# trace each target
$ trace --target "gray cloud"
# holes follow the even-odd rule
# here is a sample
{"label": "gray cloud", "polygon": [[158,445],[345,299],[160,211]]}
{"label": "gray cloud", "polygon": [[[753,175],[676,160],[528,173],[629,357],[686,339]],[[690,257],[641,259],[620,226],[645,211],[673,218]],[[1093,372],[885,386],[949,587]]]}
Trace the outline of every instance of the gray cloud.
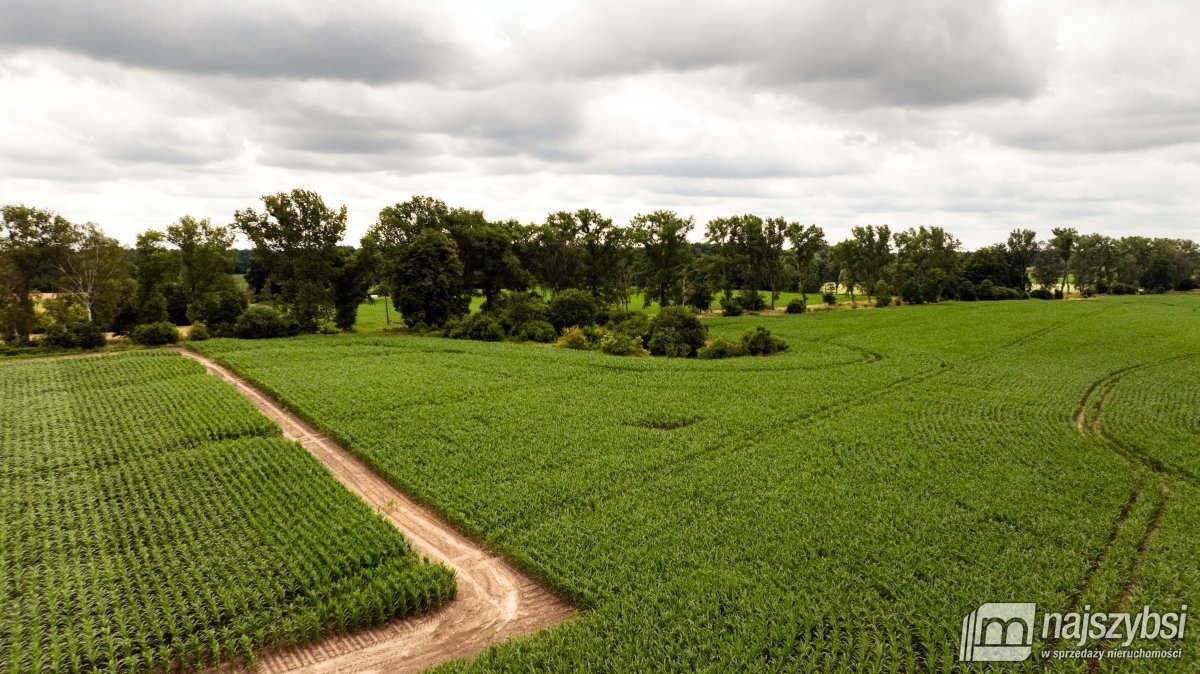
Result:
{"label": "gray cloud", "polygon": [[942,106],[999,98],[1030,99],[1042,89],[1046,77],[1048,41],[1043,41],[1031,51],[1019,45],[1008,31],[997,0],[964,3],[953,0],[919,0],[912,2],[876,2],[872,0],[796,0],[748,5],[741,3],[699,7],[689,2],[651,3],[605,3],[580,10],[572,30],[520,35],[521,43],[531,45],[529,60],[536,67],[561,76],[584,78],[659,70],[684,71],[732,66],[744,70],[750,84],[762,88],[780,88],[832,107],[875,106]]}
{"label": "gray cloud", "polygon": [[459,50],[395,9],[391,15],[339,5],[340,14],[317,22],[283,6],[254,3],[213,1],[174,3],[145,0],[99,3],[82,0],[7,0],[0,23],[0,45],[21,48],[52,48],[137,67],[197,74],[259,77],[320,78],[381,82],[408,81],[447,74],[461,64]]}
{"label": "gray cloud", "polygon": [[382,0],[354,0],[334,6],[297,0],[176,4],[0,0],[0,191],[115,228],[122,239],[191,211],[222,219],[266,193],[303,185],[350,205],[352,230],[360,233],[382,205],[423,192],[500,217],[536,219],[557,208],[594,207],[619,220],[662,205],[705,219],[748,210],[819,223],[834,237],[862,222],[945,225],[972,245],[988,243],[1013,226],[1071,225],[1121,233],[1134,221],[1163,227],[1159,233],[1194,234],[1195,184],[1200,178],[1200,49],[1192,37],[1200,27],[1200,13],[1191,4],[1093,0],[1041,3],[1010,0],[811,0],[612,2],[422,4],[402,11]]}

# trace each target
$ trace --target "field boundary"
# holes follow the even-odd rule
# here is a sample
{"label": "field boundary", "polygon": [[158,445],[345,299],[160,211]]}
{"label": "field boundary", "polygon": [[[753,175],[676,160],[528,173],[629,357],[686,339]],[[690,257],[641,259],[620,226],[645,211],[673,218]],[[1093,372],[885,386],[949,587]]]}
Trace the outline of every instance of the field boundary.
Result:
{"label": "field boundary", "polygon": [[327,467],[334,477],[403,533],[419,554],[455,570],[458,587],[457,597],[435,613],[395,621],[383,627],[346,635],[336,635],[309,646],[261,655],[255,671],[270,673],[294,671],[320,672],[417,671],[454,659],[476,655],[488,646],[559,624],[575,616],[575,609],[495,555],[456,531],[452,526],[390,485],[351,453],[253,385],[213,359],[180,348],[176,352],[203,365],[209,373],[224,380],[282,428],[285,438],[298,442]]}

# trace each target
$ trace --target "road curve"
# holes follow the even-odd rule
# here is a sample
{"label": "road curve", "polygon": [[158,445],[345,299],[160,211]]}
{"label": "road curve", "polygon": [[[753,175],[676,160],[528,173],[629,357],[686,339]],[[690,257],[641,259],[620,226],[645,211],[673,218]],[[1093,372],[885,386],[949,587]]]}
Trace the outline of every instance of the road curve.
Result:
{"label": "road curve", "polygon": [[574,617],[574,609],[497,556],[478,546],[424,507],[417,504],[371,471],[363,462],[227,368],[207,357],[182,349],[180,355],[202,363],[210,373],[224,379],[283,429],[284,436],[303,445],[341,482],[405,534],[417,552],[456,571],[457,597],[438,611],[352,634],[332,636],[309,646],[262,655],[255,670],[271,674],[283,672],[414,672],[453,659],[476,655],[489,645],[546,628]]}

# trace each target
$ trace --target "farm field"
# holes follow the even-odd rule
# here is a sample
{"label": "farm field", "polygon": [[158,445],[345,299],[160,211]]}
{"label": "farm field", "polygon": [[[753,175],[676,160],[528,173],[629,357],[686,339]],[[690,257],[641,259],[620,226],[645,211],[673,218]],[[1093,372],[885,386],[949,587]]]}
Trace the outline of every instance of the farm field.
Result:
{"label": "farm field", "polygon": [[[783,355],[718,361],[631,359],[524,344],[494,344],[398,336],[317,336],[261,342],[213,340],[196,346],[260,385],[360,456],[383,476],[587,611],[585,616],[520,642],[494,647],[477,660],[448,664],[446,670],[554,670],[961,671],[955,661],[963,617],[985,602],[1034,602],[1046,610],[1176,610],[1200,602],[1194,533],[1200,525],[1200,418],[1200,296],[1105,298],[1097,301],[964,303],[790,316],[709,318],[710,335],[733,337],[762,324],[792,344]],[[1189,631],[1181,659],[1138,662],[1139,670],[1184,671],[1200,656],[1200,641]],[[1053,669],[1089,671],[1089,662],[1053,661]],[[1042,670],[1037,655],[1004,671]],[[1058,648],[1037,638],[1034,651]]]}
{"label": "farm field", "polygon": [[226,384],[206,374],[202,366],[169,352],[141,352],[112,356],[0,364],[0,540],[0,662],[5,672],[166,671],[173,664],[189,670],[223,662],[253,663],[261,648],[295,645],[435,608],[455,595],[454,575],[443,566],[422,562],[400,534],[340,484],[300,446],[282,439],[280,429]]}
{"label": "farm field", "polygon": [[[365,333],[384,331],[389,328],[396,330],[403,327],[399,314],[392,305],[388,304],[385,309],[386,298],[379,298],[374,301],[364,303],[359,306],[355,328],[356,332]],[[649,314],[656,314],[659,308],[657,304],[646,306],[642,294],[635,294],[631,296],[629,305],[631,310],[643,311]],[[802,297],[800,292],[781,292],[776,302],[777,311],[786,307],[789,301]],[[810,307],[824,307],[822,296],[818,293],[809,293],[803,296]],[[477,312],[483,304],[483,297],[474,296],[470,304],[470,312]],[[850,301],[849,295],[837,294],[837,303],[845,303]],[[856,298],[860,306],[867,306],[866,297],[859,294]],[[719,297],[710,304],[710,310],[720,310]],[[763,296],[767,298],[769,306],[769,292],[762,292]],[[388,322],[390,313],[390,325]]]}

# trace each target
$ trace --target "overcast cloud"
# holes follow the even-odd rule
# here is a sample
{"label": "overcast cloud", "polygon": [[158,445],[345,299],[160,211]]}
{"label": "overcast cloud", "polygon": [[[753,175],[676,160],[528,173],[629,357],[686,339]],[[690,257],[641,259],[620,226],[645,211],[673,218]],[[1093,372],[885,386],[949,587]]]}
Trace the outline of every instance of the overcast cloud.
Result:
{"label": "overcast cloud", "polygon": [[424,193],[501,218],[540,221],[549,210],[591,207],[623,222],[642,211],[671,207],[699,220],[746,211],[821,224],[835,240],[857,223],[946,226],[972,247],[998,241],[1012,228],[1069,226],[1116,235],[1134,233],[1200,238],[1196,215],[1200,201],[1200,7],[1191,2],[920,0],[794,0],[777,2],[429,3],[280,1],[191,3],[0,0],[0,200],[49,207],[76,221],[95,221],[123,241],[189,214],[224,222],[266,193],[304,186],[350,208],[350,241],[356,240],[385,205]]}

